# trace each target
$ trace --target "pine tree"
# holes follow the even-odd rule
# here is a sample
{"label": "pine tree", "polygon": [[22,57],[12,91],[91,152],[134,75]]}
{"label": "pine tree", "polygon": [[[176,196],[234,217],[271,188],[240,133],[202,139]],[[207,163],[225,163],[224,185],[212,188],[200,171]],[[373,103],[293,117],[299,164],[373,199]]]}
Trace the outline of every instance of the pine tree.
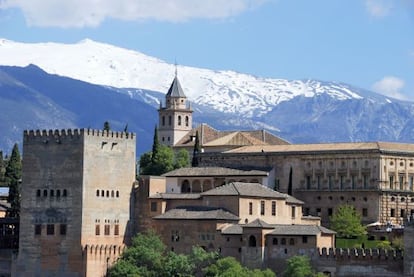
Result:
{"label": "pine tree", "polygon": [[196,131],[195,142],[193,152],[192,163],[192,167],[197,167],[199,163],[198,162],[198,154],[200,153],[201,149],[199,139],[198,131]]}
{"label": "pine tree", "polygon": [[7,217],[19,217],[20,207],[20,188],[22,169],[22,164],[18,147],[17,142],[13,148],[12,153],[6,167],[5,176],[5,181],[9,188],[9,192],[8,201],[11,205],[10,211],[8,213]]}

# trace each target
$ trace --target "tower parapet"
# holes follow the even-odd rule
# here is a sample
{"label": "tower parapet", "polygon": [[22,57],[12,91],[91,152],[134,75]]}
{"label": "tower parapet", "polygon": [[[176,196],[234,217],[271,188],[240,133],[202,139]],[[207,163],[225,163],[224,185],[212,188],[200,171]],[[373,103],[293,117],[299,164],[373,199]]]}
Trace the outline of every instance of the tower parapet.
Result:
{"label": "tower parapet", "polygon": [[134,139],[134,133],[130,132],[126,132],[110,131],[94,129],[63,129],[59,130],[57,129],[53,130],[52,129],[48,130],[24,130],[23,137],[24,141],[40,141],[46,143],[54,141],[58,142],[67,139],[78,139],[84,136],[92,136],[113,138],[117,138]]}

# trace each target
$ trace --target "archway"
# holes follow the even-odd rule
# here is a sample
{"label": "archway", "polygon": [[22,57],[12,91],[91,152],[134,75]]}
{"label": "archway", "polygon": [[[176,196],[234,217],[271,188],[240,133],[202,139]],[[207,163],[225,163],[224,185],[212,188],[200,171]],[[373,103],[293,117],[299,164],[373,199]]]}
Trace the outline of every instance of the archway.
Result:
{"label": "archway", "polygon": [[181,192],[183,193],[187,193],[191,192],[191,189],[190,184],[188,180],[184,180],[181,185]]}
{"label": "archway", "polygon": [[256,247],[256,240],[255,236],[251,235],[249,238],[249,247]]}

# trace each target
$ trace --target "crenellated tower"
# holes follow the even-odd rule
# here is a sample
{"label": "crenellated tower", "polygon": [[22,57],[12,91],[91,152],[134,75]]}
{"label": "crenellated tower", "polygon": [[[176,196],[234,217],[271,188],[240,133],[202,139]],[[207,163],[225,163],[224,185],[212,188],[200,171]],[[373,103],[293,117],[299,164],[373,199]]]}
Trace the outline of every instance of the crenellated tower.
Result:
{"label": "crenellated tower", "polygon": [[159,142],[164,145],[173,146],[189,132],[192,128],[192,114],[193,112],[188,102],[177,76],[177,72],[165,98],[165,104],[164,108],[160,102],[159,114],[158,133]]}

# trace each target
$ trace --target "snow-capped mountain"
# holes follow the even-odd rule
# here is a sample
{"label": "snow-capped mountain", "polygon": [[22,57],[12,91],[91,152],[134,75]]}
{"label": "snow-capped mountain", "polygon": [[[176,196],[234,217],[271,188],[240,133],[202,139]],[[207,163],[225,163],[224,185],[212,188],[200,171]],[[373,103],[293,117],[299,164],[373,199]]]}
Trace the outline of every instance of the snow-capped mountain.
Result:
{"label": "snow-capped mountain", "polygon": [[[169,64],[159,59],[147,56],[141,53],[86,39],[75,44],[37,43],[32,44],[15,42],[3,39],[0,43],[0,65],[23,66],[35,64],[47,72],[80,80],[90,83],[120,88],[138,88],[155,91],[166,92],[175,74],[175,65]],[[261,116],[272,110],[275,105],[301,95],[308,97],[323,94],[328,94],[339,100],[362,98],[356,91],[346,85],[334,83],[325,83],[313,80],[297,80],[291,81],[280,79],[261,78],[232,71],[215,71],[184,66],[177,66],[179,78],[187,96],[191,101],[211,108],[221,112],[237,114],[242,113],[247,117]]]}
{"label": "snow-capped mountain", "polygon": [[[175,66],[141,53],[89,40],[84,40],[76,44],[38,43],[32,44],[0,40],[0,135],[0,150],[11,150],[12,142],[21,141],[21,135],[24,129],[45,129],[79,127],[101,128],[104,121],[109,120],[118,131],[128,124],[129,130],[138,134],[138,153],[150,149],[154,127],[157,122],[157,109],[172,81],[176,70]],[[262,78],[230,71],[216,71],[182,66],[178,66],[178,76],[185,92],[192,103],[195,124],[205,122],[218,129],[266,129],[294,143],[354,141],[387,141],[414,142],[414,103],[393,99],[343,83],[312,80],[291,80]]]}

